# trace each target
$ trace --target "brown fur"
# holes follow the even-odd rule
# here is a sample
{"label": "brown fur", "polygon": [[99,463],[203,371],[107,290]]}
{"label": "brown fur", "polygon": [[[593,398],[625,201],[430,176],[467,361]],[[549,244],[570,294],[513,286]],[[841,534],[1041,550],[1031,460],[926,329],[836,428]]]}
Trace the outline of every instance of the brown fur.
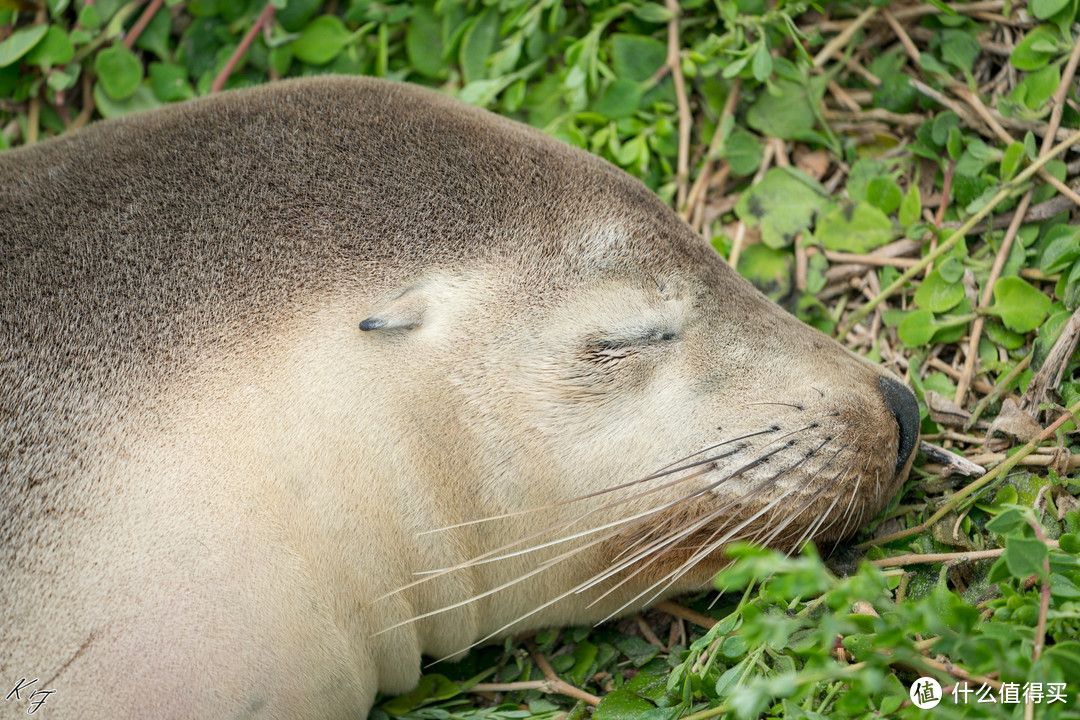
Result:
{"label": "brown fur", "polygon": [[[39,677],[51,717],[342,717],[367,710],[377,689],[399,693],[416,681],[420,653],[450,655],[485,635],[551,623],[591,622],[654,600],[640,594],[728,532],[787,545],[809,533],[828,539],[851,532],[885,502],[906,472],[897,420],[882,398],[881,371],[788,316],[745,283],[641,184],[607,164],[518,124],[418,88],[366,79],[324,78],[285,82],[99,124],[67,137],[0,155],[0,309],[0,684]],[[574,532],[653,510],[657,514],[621,526],[541,573],[528,574],[575,542],[447,573],[412,588],[415,571],[453,567],[522,538],[554,539],[544,529],[582,517]],[[737,443],[679,485],[635,496],[667,478],[553,508],[428,535],[418,533],[583,496],[646,476],[703,448],[776,427]],[[596,605],[583,594],[541,605],[611,566],[626,548],[642,547],[707,517],[707,524],[649,557],[645,569]],[[661,589],[662,597],[699,585],[717,567],[710,556]],[[521,581],[440,614],[403,624],[515,580]],[[26,710],[8,701],[0,714]],[[792,447],[767,444],[783,435]]]}

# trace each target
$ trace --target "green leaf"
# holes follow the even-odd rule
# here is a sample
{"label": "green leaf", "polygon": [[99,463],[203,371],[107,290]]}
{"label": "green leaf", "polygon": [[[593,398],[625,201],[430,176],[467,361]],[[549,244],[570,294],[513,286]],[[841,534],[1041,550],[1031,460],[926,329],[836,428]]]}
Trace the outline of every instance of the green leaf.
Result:
{"label": "green leaf", "polygon": [[854,202],[867,201],[870,183],[877,178],[893,179],[891,166],[888,162],[871,158],[860,158],[852,165],[849,173],[846,187],[849,198]]}
{"label": "green leaf", "polygon": [[973,203],[981,197],[987,190],[992,189],[993,185],[991,181],[985,177],[956,174],[953,179],[952,192],[956,204],[965,207]]}
{"label": "green leaf", "polygon": [[1038,158],[1039,150],[1037,142],[1033,132],[1029,131],[1025,135],[1023,143],[1026,154],[1030,162]]}
{"label": "green leaf", "polygon": [[735,207],[736,215],[750,227],[760,227],[764,244],[774,249],[788,246],[792,243],[796,234],[809,228],[815,217],[831,205],[828,194],[823,187],[804,173],[790,168],[771,168],[761,182],[742,193]]}
{"label": "green leaf", "polygon": [[446,77],[447,69],[443,59],[443,50],[442,21],[430,6],[425,4],[415,4],[412,15],[405,37],[405,51],[412,68],[425,77],[432,79],[441,79]]}
{"label": "green leaf", "polygon": [[1047,648],[1043,658],[1046,662],[1054,664],[1061,668],[1064,678],[1073,678],[1080,677],[1080,642],[1072,641],[1055,642],[1055,644]]}
{"label": "green leaf", "polygon": [[791,253],[778,249],[773,249],[763,244],[755,244],[747,247],[740,256],[737,268],[739,273],[762,292],[774,300],[790,293],[792,272]]}
{"label": "green leaf", "polygon": [[1051,228],[1047,233],[1039,267],[1046,274],[1056,273],[1064,271],[1080,256],[1080,226],[1070,226],[1062,223]]}
{"label": "green leaf", "polygon": [[1051,304],[1051,300],[1041,292],[1020,278],[1009,277],[998,280],[994,287],[993,294],[995,302],[986,312],[1000,317],[1005,326],[1017,332],[1026,333],[1038,327],[1045,317]]}
{"label": "green leaf", "polygon": [[62,65],[70,61],[74,54],[74,48],[66,33],[58,25],[50,25],[44,37],[25,57],[25,62],[38,65],[46,69],[56,65]]}
{"label": "green leaf", "polygon": [[459,60],[463,76],[466,84],[487,78],[487,66],[488,58],[493,54],[499,33],[500,17],[498,12],[493,8],[488,8],[475,19],[463,35],[459,55]]}
{"label": "green leaf", "polygon": [[909,113],[914,109],[920,96],[919,92],[911,85],[911,80],[907,74],[898,71],[881,76],[881,84],[873,91],[873,102],[875,106],[897,113]]}
{"label": "green leaf", "polygon": [[900,206],[902,199],[902,193],[897,183],[889,177],[878,177],[871,180],[867,189],[867,201],[881,210],[884,214],[891,214]]}
{"label": "green leaf", "polygon": [[623,689],[616,689],[603,696],[592,715],[593,720],[638,720],[642,714],[655,708],[654,704],[635,694]]}
{"label": "green leaf", "polygon": [[1028,107],[1036,110],[1041,109],[1046,102],[1053,96],[1060,84],[1061,78],[1059,65],[1054,62],[1040,69],[1029,73],[1021,84],[1026,90],[1023,103]]}
{"label": "green leaf", "polygon": [[747,124],[754,130],[765,136],[790,140],[799,138],[806,132],[813,129],[817,120],[815,109],[804,86],[782,78],[774,84],[777,94],[770,92],[761,92],[758,98],[747,112]]}
{"label": "green leaf", "polygon": [[1010,573],[1014,578],[1023,579],[1033,575],[1045,576],[1044,562],[1048,555],[1048,548],[1043,541],[1033,538],[1027,538],[1016,536],[1009,536],[1006,542],[1006,546],[1003,556]]}
{"label": "green leaf", "polygon": [[1043,20],[1048,19],[1063,9],[1068,5],[1070,0],[1032,0],[1030,7],[1033,15],[1037,18]]}
{"label": "green leaf", "polygon": [[646,139],[642,134],[631,139],[623,144],[616,156],[617,162],[624,167],[630,166],[636,163],[647,149]]}
{"label": "green leaf", "polygon": [[143,67],[136,55],[121,44],[116,44],[99,52],[95,57],[94,67],[99,79],[99,83],[110,98],[118,101],[127,99],[134,94],[142,79]]}
{"label": "green leaf", "polygon": [[1062,551],[1073,555],[1080,554],[1080,536],[1073,533],[1065,533],[1059,539],[1059,546]]}
{"label": "green leaf", "polygon": [[195,96],[195,92],[187,78],[186,70],[181,66],[162,63],[151,63],[149,67],[150,85],[156,97],[163,102],[173,102],[192,98]]}
{"label": "green leaf", "polygon": [[612,641],[618,650],[626,656],[635,667],[641,667],[657,656],[660,650],[657,646],[650,643],[637,636],[627,635],[622,635]]}
{"label": "green leaf", "polygon": [[97,8],[92,5],[84,5],[78,15],[78,23],[86,29],[93,30],[97,29],[101,24],[102,20]]}
{"label": "green leaf", "polygon": [[1051,594],[1056,597],[1067,598],[1080,598],[1080,588],[1068,578],[1062,575],[1055,573],[1051,573]]}
{"label": "green leaf", "polygon": [[21,58],[37,45],[45,36],[50,26],[45,24],[41,24],[16,30],[7,39],[0,43],[0,68],[5,67],[12,64]]}
{"label": "green leaf", "polygon": [[948,78],[951,74],[948,68],[940,62],[932,54],[925,52],[921,52],[919,58],[919,66],[928,73]]}
{"label": "green leaf", "polygon": [[460,691],[460,687],[443,676],[438,674],[429,674],[421,677],[420,681],[416,688],[409,692],[386,701],[380,707],[385,711],[391,714],[397,715],[406,713],[430,701],[446,699],[457,695]]}
{"label": "green leaf", "polygon": [[574,664],[567,674],[567,679],[575,685],[584,685],[595,669],[598,648],[593,642],[583,641],[578,643],[574,650]]}
{"label": "green leaf", "polygon": [[857,203],[836,208],[821,219],[815,231],[815,237],[822,242],[826,249],[864,254],[891,241],[894,236],[894,225],[881,210],[868,203]]}
{"label": "green leaf", "polygon": [[938,329],[934,322],[934,314],[929,310],[917,310],[907,314],[896,329],[902,342],[911,346],[923,346],[929,343]]}
{"label": "green leaf", "polygon": [[[290,33],[300,32],[318,11],[320,6],[320,0],[288,0],[275,13],[274,18],[275,22],[280,23],[284,30]],[[355,20],[360,21],[362,17]]]}
{"label": "green leaf", "polygon": [[633,11],[634,16],[648,23],[655,24],[665,24],[674,17],[674,13],[663,6],[662,4],[653,2],[647,2],[636,6]]}
{"label": "green leaf", "polygon": [[982,49],[978,41],[969,30],[944,30],[939,33],[941,55],[943,60],[967,74],[972,72],[974,62],[981,53]]}
{"label": "green leaf", "polygon": [[736,128],[725,141],[720,155],[727,160],[733,176],[740,177],[751,175],[757,171],[763,159],[763,152],[756,136],[740,128]]}
{"label": "green leaf", "polygon": [[611,56],[612,68],[618,77],[641,82],[647,81],[665,64],[667,52],[665,44],[651,37],[625,34],[614,34],[611,38]]}
{"label": "green leaf", "polygon": [[945,312],[953,308],[963,300],[965,295],[962,283],[958,282],[951,283],[946,281],[938,270],[934,270],[920,285],[915,294],[915,303],[920,307],[936,313]]}
{"label": "green leaf", "polygon": [[159,58],[163,60],[170,60],[170,50],[169,46],[172,24],[170,12],[164,8],[155,13],[150,22],[138,37],[135,43],[136,48],[151,51]]}
{"label": "green leaf", "polygon": [[[1007,329],[996,321],[987,321],[984,327],[984,331],[989,339],[995,344],[1003,347],[1007,350],[1017,350],[1025,344],[1025,339],[1023,335]],[[993,357],[996,361],[997,355],[995,350]]]}
{"label": "green leaf", "polygon": [[931,130],[932,136],[932,141],[939,147],[944,147],[950,136],[951,131],[960,125],[960,119],[958,115],[950,110],[937,115],[932,122]]}
{"label": "green leaf", "polygon": [[1016,174],[1023,159],[1024,153],[1024,145],[1019,142],[1014,142],[1007,148],[1001,161],[1000,170],[1000,178],[1002,182],[1007,182]]}
{"label": "green leaf", "polygon": [[1019,70],[1027,71],[1036,70],[1044,66],[1053,58],[1060,53],[1059,40],[1056,29],[1050,25],[1042,25],[1028,32],[1023,39],[1014,49],[1010,57],[1010,63]]}
{"label": "green leaf", "polygon": [[908,226],[920,220],[922,211],[920,191],[916,185],[912,185],[903,199],[898,214],[898,219],[901,225]]}
{"label": "green leaf", "polygon": [[1052,314],[1039,328],[1038,334],[1032,346],[1031,366],[1035,371],[1041,368],[1065,326],[1065,322],[1071,317],[1072,312],[1066,310]]}
{"label": "green leaf", "polygon": [[959,127],[954,126],[950,128],[946,144],[946,148],[950,156],[953,160],[957,160],[961,155],[963,148],[963,137]]}
{"label": "green leaf", "polygon": [[767,45],[763,40],[759,40],[756,44],[756,49],[753,54],[752,67],[752,71],[755,79],[760,82],[764,82],[772,74],[773,66],[773,62]]}
{"label": "green leaf", "polygon": [[115,100],[104,90],[100,81],[94,85],[93,93],[96,106],[101,115],[106,118],[118,117],[129,113],[150,110],[161,106],[162,104],[155,96],[150,87],[140,84],[132,95],[123,100]]}
{"label": "green leaf", "polygon": [[332,15],[320,15],[309,22],[290,46],[294,57],[303,62],[313,65],[325,65],[338,56],[350,40],[350,34],[339,17]]}
{"label": "green leaf", "polygon": [[593,105],[592,110],[608,120],[616,120],[632,116],[639,108],[644,89],[640,83],[623,78],[618,78],[607,86],[604,92]]}

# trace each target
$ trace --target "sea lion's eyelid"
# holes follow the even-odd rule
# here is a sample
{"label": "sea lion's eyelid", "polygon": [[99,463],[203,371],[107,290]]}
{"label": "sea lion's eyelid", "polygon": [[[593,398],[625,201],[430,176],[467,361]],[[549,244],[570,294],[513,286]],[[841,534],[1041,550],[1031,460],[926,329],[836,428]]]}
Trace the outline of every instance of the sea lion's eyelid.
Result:
{"label": "sea lion's eyelid", "polygon": [[641,332],[636,332],[632,334],[608,335],[594,337],[589,339],[588,345],[608,349],[625,348],[671,342],[679,339],[679,333],[670,328],[653,327]]}

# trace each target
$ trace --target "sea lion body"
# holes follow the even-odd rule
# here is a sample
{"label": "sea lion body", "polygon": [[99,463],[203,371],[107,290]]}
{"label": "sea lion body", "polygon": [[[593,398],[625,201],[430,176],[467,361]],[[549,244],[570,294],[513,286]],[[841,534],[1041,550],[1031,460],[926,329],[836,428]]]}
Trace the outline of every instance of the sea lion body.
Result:
{"label": "sea lion body", "polygon": [[[362,716],[378,691],[407,691],[418,679],[420,655],[449,656],[488,634],[600,619],[703,584],[719,565],[714,545],[738,536],[786,547],[807,536],[832,539],[855,530],[895,492],[910,463],[918,419],[910,393],[876,367],[787,315],[750,287],[646,188],[612,166],[521,125],[418,88],[366,79],[324,78],[285,82],[110,121],[44,144],[0,154],[0,247],[4,285],[0,343],[0,682],[22,691],[0,704],[0,716],[20,715],[39,699],[41,717],[329,718]],[[455,567],[483,559],[413,586],[417,572]]]}

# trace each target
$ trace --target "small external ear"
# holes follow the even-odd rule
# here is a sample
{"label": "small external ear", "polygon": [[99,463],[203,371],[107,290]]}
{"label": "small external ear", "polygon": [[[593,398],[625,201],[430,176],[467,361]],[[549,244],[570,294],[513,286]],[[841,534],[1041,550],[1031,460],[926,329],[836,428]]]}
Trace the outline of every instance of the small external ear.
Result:
{"label": "small external ear", "polygon": [[386,330],[409,330],[421,325],[428,306],[427,294],[420,287],[414,286],[406,290],[396,298],[387,303],[360,323],[359,328],[363,331]]}

